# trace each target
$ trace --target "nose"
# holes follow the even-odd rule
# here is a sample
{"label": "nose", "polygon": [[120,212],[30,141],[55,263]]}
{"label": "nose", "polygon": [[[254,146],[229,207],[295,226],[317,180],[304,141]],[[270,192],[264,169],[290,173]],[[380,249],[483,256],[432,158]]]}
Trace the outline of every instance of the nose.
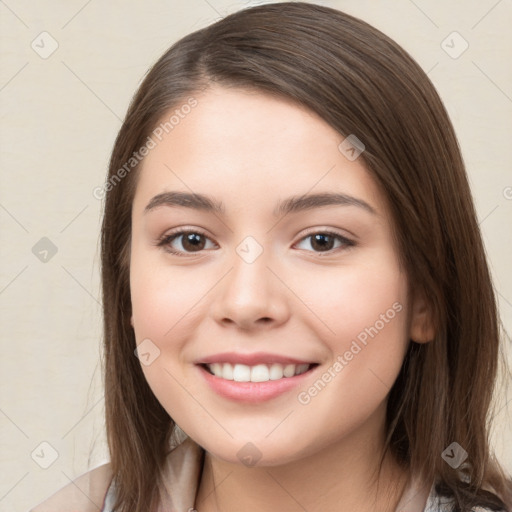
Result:
{"label": "nose", "polygon": [[242,330],[267,329],[273,328],[286,322],[289,317],[289,305],[287,301],[287,289],[282,279],[278,278],[276,269],[269,267],[269,262],[265,252],[250,264],[236,253],[233,259],[231,268],[218,285],[216,294],[212,305],[211,312],[216,322],[221,323],[224,327],[235,326]]}

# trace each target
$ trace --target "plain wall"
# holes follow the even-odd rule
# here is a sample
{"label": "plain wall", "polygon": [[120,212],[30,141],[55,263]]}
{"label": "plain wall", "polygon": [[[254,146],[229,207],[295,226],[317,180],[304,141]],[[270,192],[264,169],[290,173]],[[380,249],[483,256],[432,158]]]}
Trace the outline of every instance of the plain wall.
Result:
{"label": "plain wall", "polygon": [[[98,245],[102,203],[93,196],[94,188],[103,185],[110,151],[130,99],[148,68],[175,40],[240,8],[265,2],[231,2],[220,0],[85,1],[47,1],[9,0],[0,3],[1,55],[0,84],[1,119],[1,177],[0,216],[1,239],[0,302],[2,350],[0,419],[1,453],[0,510],[25,511],[84,472],[108,460],[104,431],[102,382],[100,369],[101,323]],[[509,333],[512,325],[511,217],[512,209],[512,66],[511,1],[403,1],[335,0],[320,3],[358,16],[394,38],[417,60],[436,86],[454,123],[469,175],[498,296],[503,325]],[[512,473],[512,437],[509,408],[503,406],[512,396],[499,391],[492,440],[497,454]],[[51,463],[54,449],[59,457],[46,469],[40,466]],[[59,48],[48,56],[56,42]]]}

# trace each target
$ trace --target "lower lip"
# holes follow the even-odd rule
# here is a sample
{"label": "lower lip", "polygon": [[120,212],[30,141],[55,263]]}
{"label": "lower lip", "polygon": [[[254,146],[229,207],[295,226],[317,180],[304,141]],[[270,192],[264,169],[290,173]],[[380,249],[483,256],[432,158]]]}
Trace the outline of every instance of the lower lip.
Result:
{"label": "lower lip", "polygon": [[202,366],[198,365],[199,370],[210,387],[218,394],[224,397],[241,402],[252,403],[256,403],[266,401],[276,397],[290,390],[304,382],[318,366],[314,366],[304,373],[290,377],[284,377],[278,380],[271,380],[263,382],[239,382],[218,377],[212,374]]}

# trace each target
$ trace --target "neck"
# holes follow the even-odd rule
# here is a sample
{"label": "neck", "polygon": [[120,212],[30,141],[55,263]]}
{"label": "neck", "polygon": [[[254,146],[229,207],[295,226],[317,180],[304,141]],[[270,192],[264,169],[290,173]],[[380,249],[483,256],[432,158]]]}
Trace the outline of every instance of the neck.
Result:
{"label": "neck", "polygon": [[199,486],[195,507],[198,512],[233,512],[241,510],[252,512],[266,510],[322,512],[333,509],[338,512],[367,511],[395,512],[407,482],[407,472],[397,464],[389,453],[385,457],[379,475],[379,465],[383,447],[383,431],[379,436],[368,424],[359,428],[353,435],[310,456],[284,465],[274,466],[248,467],[227,462],[206,452],[202,476]]}

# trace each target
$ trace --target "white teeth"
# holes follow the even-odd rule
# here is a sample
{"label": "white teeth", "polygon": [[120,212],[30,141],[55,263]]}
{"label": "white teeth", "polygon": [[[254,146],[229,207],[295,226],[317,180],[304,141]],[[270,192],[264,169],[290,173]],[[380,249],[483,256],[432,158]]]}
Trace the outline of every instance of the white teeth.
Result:
{"label": "white teeth", "polygon": [[214,363],[210,365],[210,368],[213,374],[216,375],[222,375],[223,367],[224,366],[220,363]]}
{"label": "white teeth", "polygon": [[251,370],[249,366],[244,365],[240,364],[236,364],[233,369],[233,380],[239,382],[249,382],[251,379]]}
{"label": "white teeth", "polygon": [[307,371],[310,365],[308,364],[301,364],[296,366],[295,375],[298,375],[303,373]]}
{"label": "white teeth", "polygon": [[270,380],[278,380],[282,378],[283,378],[283,366],[280,364],[272,364],[270,368]]}
{"label": "white teeth", "polygon": [[261,364],[250,366],[242,364],[237,364],[233,365],[229,363],[213,363],[206,365],[213,375],[228,380],[233,380],[237,382],[265,382],[271,380],[278,380],[283,378],[287,378],[304,373],[309,369],[310,364],[301,364],[297,365],[293,364],[284,365],[276,363],[271,365]]}
{"label": "white teeth", "polygon": [[264,382],[269,380],[269,368],[264,364],[260,364],[253,367],[252,366],[251,373],[251,382]]}
{"label": "white teeth", "polygon": [[290,377],[294,376],[295,372],[295,365],[291,364],[285,366],[283,371],[284,377]]}
{"label": "white teeth", "polygon": [[232,365],[228,363],[224,363],[222,366],[222,374],[215,374],[227,380],[234,380],[233,373],[233,369]]}

